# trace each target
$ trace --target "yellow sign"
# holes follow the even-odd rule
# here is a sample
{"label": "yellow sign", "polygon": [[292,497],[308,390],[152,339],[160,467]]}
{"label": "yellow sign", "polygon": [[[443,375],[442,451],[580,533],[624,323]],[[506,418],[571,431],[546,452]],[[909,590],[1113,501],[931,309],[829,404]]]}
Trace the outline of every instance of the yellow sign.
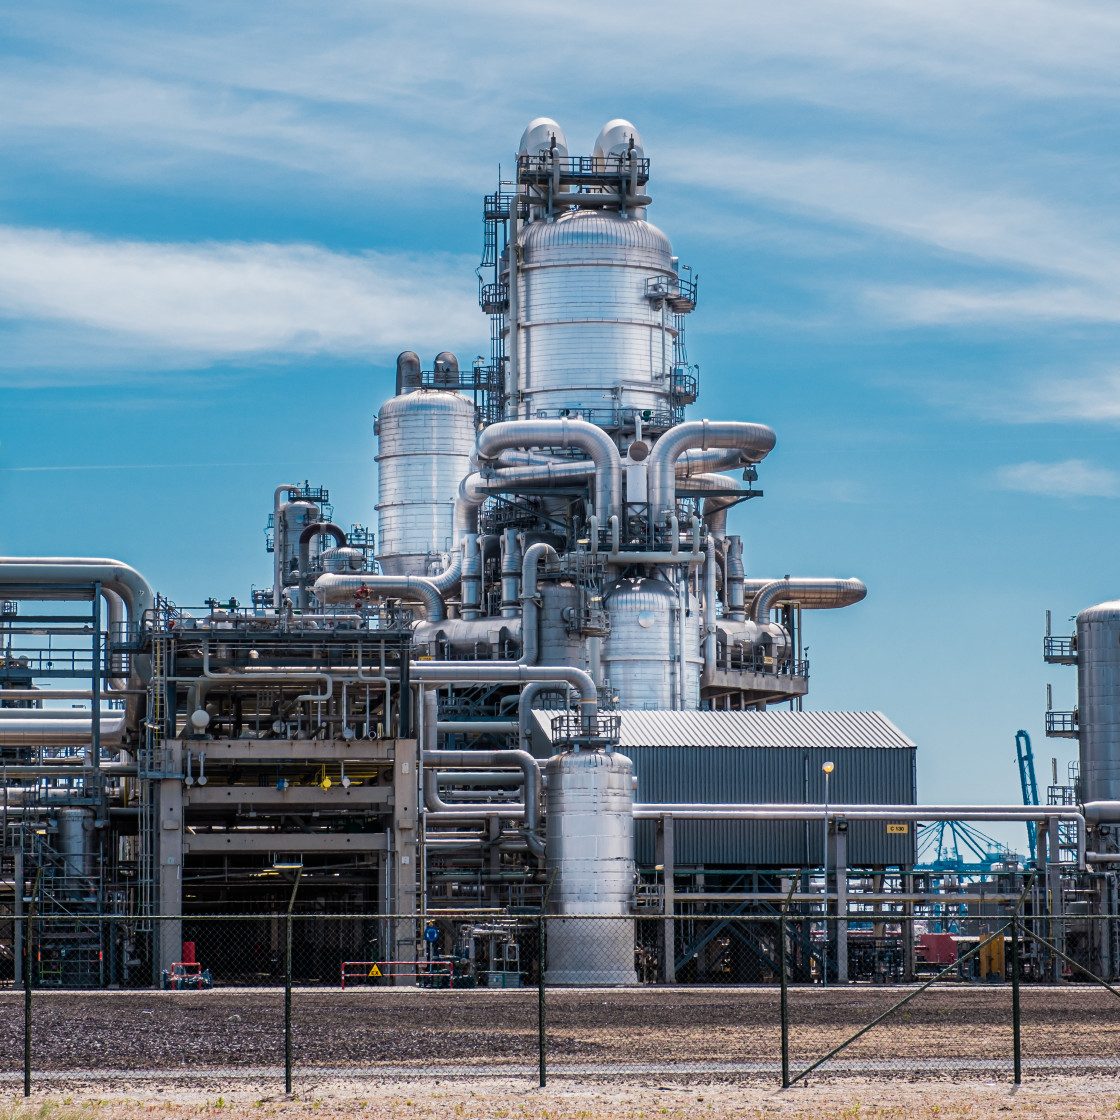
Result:
{"label": "yellow sign", "polygon": [[370,970],[368,974],[369,977],[381,977],[382,973],[381,972],[375,963]]}
{"label": "yellow sign", "polygon": [[909,827],[907,823],[888,823],[886,826],[886,830],[888,834],[907,834],[909,830]]}

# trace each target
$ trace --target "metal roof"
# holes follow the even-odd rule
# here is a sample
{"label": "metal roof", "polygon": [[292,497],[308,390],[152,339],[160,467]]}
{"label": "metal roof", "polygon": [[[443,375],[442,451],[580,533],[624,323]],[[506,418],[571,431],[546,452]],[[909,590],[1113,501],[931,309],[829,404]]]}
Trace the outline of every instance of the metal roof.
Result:
{"label": "metal roof", "polygon": [[[621,717],[621,748],[667,746],[821,748],[839,749],[847,747],[896,748],[913,748],[917,745],[906,736],[881,712],[792,711],[665,711],[625,710],[618,713]],[[554,711],[534,711],[533,715],[541,731],[547,736]]]}

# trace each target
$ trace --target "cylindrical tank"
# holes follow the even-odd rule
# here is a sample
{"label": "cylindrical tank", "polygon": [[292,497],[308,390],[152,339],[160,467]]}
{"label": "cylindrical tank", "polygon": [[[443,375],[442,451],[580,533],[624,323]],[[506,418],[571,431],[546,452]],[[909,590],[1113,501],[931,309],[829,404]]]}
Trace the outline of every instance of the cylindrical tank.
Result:
{"label": "cylindrical tank", "polygon": [[591,421],[610,426],[609,415],[624,408],[668,414],[675,328],[673,315],[647,296],[649,281],[675,275],[670,240],[658,229],[645,221],[612,213],[583,210],[566,213],[554,222],[531,222],[520,233],[521,261],[518,267],[519,365],[525,416],[590,415]]}
{"label": "cylindrical tank", "polygon": [[460,481],[470,470],[469,459],[475,441],[475,411],[472,403],[456,391],[417,389],[392,398],[380,409],[376,429],[379,439],[378,559],[387,574],[426,575],[431,561],[453,547],[453,514]]}
{"label": "cylindrical tank", "polygon": [[603,917],[549,921],[547,933],[547,982],[560,985],[627,984],[636,983],[634,922],[631,918],[634,892],[633,769],[631,761],[622,754],[594,750],[563,752],[552,757],[547,764],[546,825],[546,868],[551,912],[558,915],[594,915]]}
{"label": "cylindrical tank", "polygon": [[582,598],[579,587],[570,582],[548,580],[539,585],[541,608],[539,616],[539,650],[538,665],[564,665],[589,670],[587,641],[577,627]]}
{"label": "cylindrical tank", "polygon": [[[604,673],[617,693],[619,706],[624,709],[664,710],[698,708],[702,662],[700,651],[700,615],[698,600],[689,592],[682,602],[676,589],[665,581],[648,578],[626,578],[604,600],[610,619],[610,632],[603,645]],[[682,697],[680,657],[683,636],[684,684]],[[685,613],[683,621],[680,616],[682,605]]]}
{"label": "cylindrical tank", "polygon": [[62,808],[57,811],[58,831],[58,850],[62,860],[65,876],[70,878],[89,877],[91,860],[90,841],[92,834],[92,813],[89,809],[75,808]]}
{"label": "cylindrical tank", "polygon": [[1078,681],[1078,722],[1080,761],[1080,797],[1083,802],[1120,800],[1120,601],[1112,601],[1085,609],[1078,614],[1076,622]]}
{"label": "cylindrical tank", "polygon": [[[295,500],[284,503],[280,508],[274,540],[276,570],[281,586],[295,583],[299,568],[299,539],[303,530],[320,519],[320,509],[316,504],[305,500]],[[311,540],[309,555],[313,558],[317,556],[320,538],[316,536]]]}

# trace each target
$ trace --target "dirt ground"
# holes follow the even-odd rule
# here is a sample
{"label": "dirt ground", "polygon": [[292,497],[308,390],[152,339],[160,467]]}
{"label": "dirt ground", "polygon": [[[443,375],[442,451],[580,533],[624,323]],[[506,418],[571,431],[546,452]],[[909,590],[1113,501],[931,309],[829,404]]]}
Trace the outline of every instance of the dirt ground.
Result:
{"label": "dirt ground", "polygon": [[236,1118],[275,1116],[293,1120],[334,1117],[407,1118],[422,1120],[514,1118],[521,1120],[605,1120],[609,1118],[649,1118],[653,1120],[796,1117],[817,1120],[900,1120],[967,1117],[971,1120],[1004,1120],[1005,1116],[1082,1118],[1115,1116],[1120,1108],[1120,1080],[1056,1079],[1028,1084],[1015,1091],[1007,1084],[978,1083],[969,1085],[914,1082],[821,1081],[786,1091],[729,1083],[635,1085],[628,1083],[562,1081],[543,1090],[520,1082],[494,1081],[468,1085],[461,1081],[354,1083],[341,1080],[309,1081],[290,1099],[264,1086],[241,1084],[231,1087],[207,1079],[191,1086],[115,1084],[112,1089],[78,1081],[59,1091],[37,1093],[26,1103],[15,1097],[0,1099],[0,1120],[131,1120],[138,1117],[182,1118],[216,1114]]}

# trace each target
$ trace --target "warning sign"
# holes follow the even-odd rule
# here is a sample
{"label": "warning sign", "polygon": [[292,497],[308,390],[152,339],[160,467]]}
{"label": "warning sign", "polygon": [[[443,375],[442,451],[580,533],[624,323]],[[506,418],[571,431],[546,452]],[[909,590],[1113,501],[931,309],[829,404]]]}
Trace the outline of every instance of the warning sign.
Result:
{"label": "warning sign", "polygon": [[382,974],[376,963],[374,964],[369,971],[368,976],[371,977],[381,977]]}
{"label": "warning sign", "polygon": [[900,822],[898,823],[888,823],[886,826],[886,830],[888,834],[907,834],[909,830],[909,824]]}

